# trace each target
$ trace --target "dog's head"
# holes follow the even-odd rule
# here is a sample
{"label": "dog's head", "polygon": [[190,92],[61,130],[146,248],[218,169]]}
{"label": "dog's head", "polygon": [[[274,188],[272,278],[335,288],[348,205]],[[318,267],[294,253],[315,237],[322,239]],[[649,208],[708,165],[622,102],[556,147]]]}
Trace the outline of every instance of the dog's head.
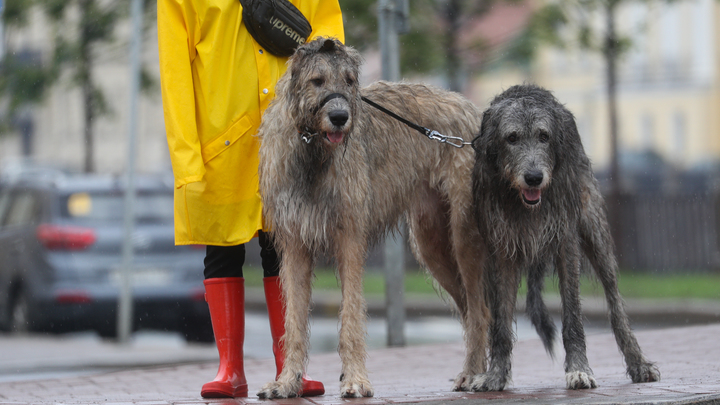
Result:
{"label": "dog's head", "polygon": [[475,174],[488,182],[497,181],[513,189],[524,206],[531,209],[539,207],[545,190],[550,186],[554,175],[563,163],[559,157],[564,155],[563,149],[575,144],[579,144],[579,137],[573,116],[549,91],[533,85],[518,85],[510,88],[496,97],[491,103],[490,107],[484,112],[480,135],[473,141],[473,146],[477,152]]}
{"label": "dog's head", "polygon": [[360,92],[358,80],[361,61],[360,54],[352,48],[344,45],[339,40],[328,38],[319,38],[302,45],[289,60],[288,72],[279,91],[283,92],[289,103],[289,112],[298,131],[312,137],[314,142],[319,141],[325,146],[332,149],[346,141],[348,135],[352,130],[360,101]]}

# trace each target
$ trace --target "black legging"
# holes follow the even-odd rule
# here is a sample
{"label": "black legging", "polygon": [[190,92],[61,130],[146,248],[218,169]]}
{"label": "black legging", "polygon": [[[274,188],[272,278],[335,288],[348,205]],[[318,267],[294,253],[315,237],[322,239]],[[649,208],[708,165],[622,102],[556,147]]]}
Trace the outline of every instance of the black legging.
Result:
{"label": "black legging", "polygon": [[[204,275],[205,279],[230,277],[243,277],[243,267],[245,260],[245,246],[243,244],[232,246],[207,246],[204,262]],[[264,277],[270,277],[279,275],[279,258],[270,237],[264,232],[260,231],[258,237],[261,249],[260,256],[261,254],[263,273]]]}

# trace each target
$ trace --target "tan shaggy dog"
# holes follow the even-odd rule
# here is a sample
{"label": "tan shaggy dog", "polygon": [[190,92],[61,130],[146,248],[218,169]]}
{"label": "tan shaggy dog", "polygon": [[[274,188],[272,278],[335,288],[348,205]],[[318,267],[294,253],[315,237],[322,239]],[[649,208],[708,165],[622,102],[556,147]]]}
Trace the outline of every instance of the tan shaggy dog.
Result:
{"label": "tan shaggy dog", "polygon": [[489,316],[482,289],[481,258],[477,253],[479,232],[472,213],[471,174],[475,152],[469,147],[457,148],[434,141],[360,100],[363,96],[421,126],[469,141],[478,133],[481,125],[481,111],[461,95],[421,84],[378,82],[361,89],[358,80],[361,58],[355,50],[331,39],[319,39],[301,46],[290,60],[288,70],[277,85],[277,97],[265,113],[259,132],[261,139],[259,177],[264,206],[264,215],[282,259],[280,274],[287,307],[284,341],[286,360],[277,380],[266,384],[258,394],[262,398],[284,398],[300,395],[302,374],[308,357],[308,325],[314,264],[320,254],[335,258],[342,290],[338,349],[342,363],[340,395],[344,397],[373,396],[373,390],[366,371],[366,303],[362,293],[363,267],[369,247],[395,228],[404,215],[409,228],[411,244],[416,257],[455,302],[464,327],[467,355],[463,369],[456,379],[453,390],[467,390],[472,377],[485,371],[487,327]]}

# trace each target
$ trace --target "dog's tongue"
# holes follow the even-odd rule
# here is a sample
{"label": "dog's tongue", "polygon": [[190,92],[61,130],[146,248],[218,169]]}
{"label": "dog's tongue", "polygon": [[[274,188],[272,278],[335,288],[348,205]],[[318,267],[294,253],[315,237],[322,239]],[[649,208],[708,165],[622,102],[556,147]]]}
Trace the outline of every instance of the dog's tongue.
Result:
{"label": "dog's tongue", "polygon": [[541,191],[538,189],[523,189],[522,192],[524,199],[529,202],[534,202],[539,200],[541,196]]}
{"label": "dog's tongue", "polygon": [[328,132],[327,134],[327,138],[330,142],[335,143],[340,143],[343,139],[343,133],[341,132]]}

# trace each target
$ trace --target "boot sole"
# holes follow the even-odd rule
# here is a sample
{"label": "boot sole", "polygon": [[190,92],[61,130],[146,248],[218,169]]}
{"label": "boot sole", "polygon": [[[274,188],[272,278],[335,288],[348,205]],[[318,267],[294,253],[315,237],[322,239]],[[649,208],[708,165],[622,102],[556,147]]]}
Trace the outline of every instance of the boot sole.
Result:
{"label": "boot sole", "polygon": [[248,397],[248,388],[247,383],[234,388],[228,385],[226,386],[220,386],[213,384],[215,386],[208,387],[204,387],[201,391],[201,396],[204,398],[225,398],[244,397]]}

